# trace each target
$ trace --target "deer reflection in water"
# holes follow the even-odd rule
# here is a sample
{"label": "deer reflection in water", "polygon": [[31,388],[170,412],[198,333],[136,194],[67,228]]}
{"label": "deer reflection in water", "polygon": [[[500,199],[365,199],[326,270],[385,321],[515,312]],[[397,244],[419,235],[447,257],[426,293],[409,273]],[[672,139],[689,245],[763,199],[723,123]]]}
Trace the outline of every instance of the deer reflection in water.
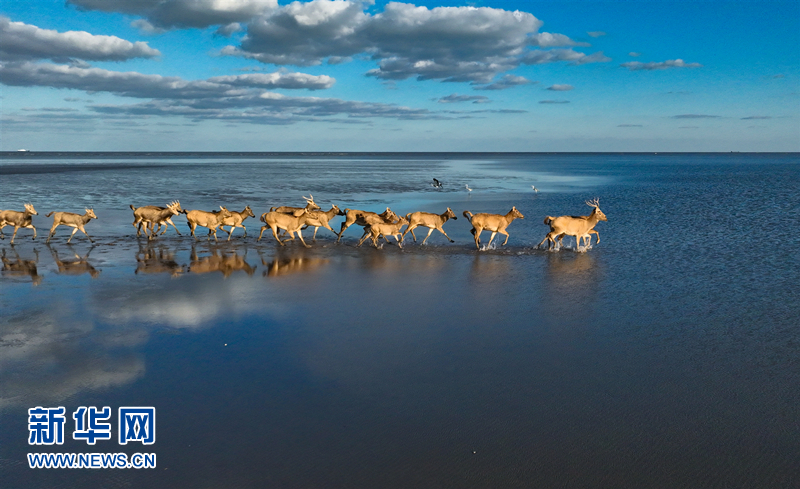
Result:
{"label": "deer reflection in water", "polygon": [[16,249],[13,246],[11,249],[16,256],[14,259],[7,257],[5,247],[2,251],[2,276],[15,277],[30,277],[33,285],[39,285],[44,277],[38,274],[37,266],[39,258],[37,249],[33,249],[37,259],[31,260],[22,259]]}
{"label": "deer reflection in water", "polygon": [[144,273],[147,274],[154,274],[167,273],[174,277],[178,276],[185,272],[185,265],[178,264],[175,260],[174,253],[168,246],[164,245],[155,246],[152,242],[148,241],[146,246],[140,245],[136,255],[137,267],[134,274]]}
{"label": "deer reflection in water", "polygon": [[187,272],[198,274],[216,272],[220,272],[226,278],[236,271],[243,271],[252,276],[257,267],[252,266],[247,263],[246,258],[247,251],[245,250],[244,255],[239,255],[236,250],[222,254],[219,249],[213,246],[209,248],[211,255],[200,258],[197,254],[194,244],[191,251],[191,262]]}
{"label": "deer reflection in water", "polygon": [[73,254],[75,259],[65,261],[60,259],[57,250],[48,244],[47,246],[58,268],[58,273],[64,275],[80,275],[88,273],[93,278],[98,277],[101,271],[97,269],[88,262],[89,255],[94,247],[88,249],[85,256],[82,257],[75,252],[71,245],[67,245]]}
{"label": "deer reflection in water", "polygon": [[279,254],[273,257],[272,261],[267,261],[259,251],[259,255],[261,259],[262,265],[268,268],[263,272],[263,276],[275,277],[297,273],[313,271],[327,265],[330,261],[329,259],[315,258],[310,258],[301,253],[288,256],[282,256]]}

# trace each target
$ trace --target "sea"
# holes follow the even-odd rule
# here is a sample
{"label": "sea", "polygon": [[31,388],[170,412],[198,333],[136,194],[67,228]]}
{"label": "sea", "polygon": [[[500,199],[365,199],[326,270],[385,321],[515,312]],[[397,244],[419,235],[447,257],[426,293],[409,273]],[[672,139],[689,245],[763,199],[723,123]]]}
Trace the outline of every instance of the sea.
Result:
{"label": "sea", "polygon": [[[4,488],[552,488],[800,488],[800,155],[776,153],[66,153],[0,152],[0,209],[22,210],[24,202],[34,204],[36,233],[22,228],[11,246],[11,227],[0,242],[0,485]],[[321,206],[396,213],[453,211],[458,218],[443,225],[450,239],[418,227],[402,244],[357,245],[363,230],[355,224],[344,232],[340,243],[328,229],[302,231],[309,249],[296,240],[280,245],[268,229],[259,242],[260,216],[275,205],[303,206],[308,196]],[[185,210],[254,209],[243,229],[209,238],[203,228],[193,239],[183,214],[157,239],[137,238],[130,206],[165,205],[177,199]],[[607,218],[587,248],[568,235],[559,249],[536,248],[550,230],[545,217],[589,215],[594,198]],[[510,223],[507,244],[484,231],[477,249],[463,211],[505,214],[514,206],[525,216]],[[94,242],[62,225],[47,245],[53,210],[83,214],[87,208],[98,216],[84,228]],[[73,468],[30,468],[41,454],[76,454]],[[123,415],[127,408],[144,408],[152,424]],[[104,455],[121,455],[112,468],[100,468]],[[336,217],[330,224],[338,233],[343,217]]]}

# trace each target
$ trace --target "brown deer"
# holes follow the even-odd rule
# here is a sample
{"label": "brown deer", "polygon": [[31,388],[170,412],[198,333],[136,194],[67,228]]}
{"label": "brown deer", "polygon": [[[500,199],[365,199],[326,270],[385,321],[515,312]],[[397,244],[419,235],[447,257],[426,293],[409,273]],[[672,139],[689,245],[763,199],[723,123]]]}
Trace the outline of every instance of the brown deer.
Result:
{"label": "brown deer", "polygon": [[[221,229],[227,233],[228,233],[228,237],[227,241],[230,241],[234,228],[241,227],[244,231],[243,237],[247,236],[246,228],[243,224],[243,221],[249,217],[255,217],[253,212],[249,205],[247,205],[242,212],[230,211],[231,215],[229,218],[224,219]],[[225,230],[224,226],[229,226],[231,227],[230,231]]]}
{"label": "brown deer", "polygon": [[269,228],[271,229],[275,238],[281,246],[285,246],[284,242],[279,237],[277,233],[277,229],[283,229],[291,236],[284,241],[289,241],[294,239],[294,233],[296,232],[304,247],[309,248],[310,246],[306,244],[302,237],[301,230],[305,223],[307,213],[306,209],[301,209],[298,215],[287,214],[275,211],[271,211],[261,215],[260,220],[266,224],[261,229],[258,241],[262,238],[264,231]]}
{"label": "brown deer", "polygon": [[310,197],[301,196],[307,203],[305,207],[295,207],[287,206],[271,207],[269,212],[278,212],[288,214],[292,214],[297,216],[299,211],[304,209],[308,212],[322,209],[313,201],[313,194],[310,194]]}
{"label": "brown deer", "polygon": [[30,277],[33,285],[38,285],[43,281],[43,276],[38,274],[37,266],[39,258],[38,251],[35,249],[33,250],[36,255],[36,260],[26,260],[21,258],[15,247],[11,247],[16,256],[15,260],[7,258],[5,248],[3,248],[1,258],[3,266],[2,271],[2,276],[19,277],[27,276]]}
{"label": "brown deer", "polygon": [[57,251],[48,245],[48,247],[55,262],[58,267],[58,273],[66,275],[81,275],[87,273],[93,278],[97,278],[101,272],[99,271],[88,262],[88,258],[91,251],[91,247],[84,257],[79,256],[70,246],[70,248],[75,258],[75,260],[64,261],[59,258]]}
{"label": "brown deer", "polygon": [[47,239],[45,243],[49,243],[52,236],[54,236],[56,228],[60,225],[70,226],[74,228],[67,242],[69,244],[72,238],[78,230],[82,231],[92,243],[94,241],[85,230],[85,225],[92,219],[97,219],[97,217],[93,211],[93,209],[85,209],[85,214],[81,215],[73,213],[52,211],[45,216],[48,217],[54,214],[54,220]]}
{"label": "brown deer", "polygon": [[[594,233],[597,236],[599,244],[599,234],[593,230],[594,226],[600,221],[607,221],[607,216],[599,209],[599,198],[592,201],[586,201],[587,205],[594,208],[589,216],[562,216],[558,217],[546,216],[544,223],[550,226],[550,231],[539,244],[537,248],[541,247],[544,242],[548,240],[548,249],[554,248],[559,249],[564,235],[576,236],[576,249],[580,247],[580,241],[585,238],[590,244],[591,238],[590,233]],[[556,239],[560,240],[556,245]]]}
{"label": "brown deer", "polygon": [[337,244],[340,240],[342,235],[347,228],[354,224],[357,224],[364,227],[374,224],[387,223],[393,223],[399,218],[388,206],[383,213],[379,214],[362,210],[348,209],[343,209],[346,217],[344,224],[343,222],[337,238]]}
{"label": "brown deer", "polygon": [[[134,220],[132,224],[136,230],[138,238],[143,225],[145,234],[149,239],[153,239],[160,229],[163,222],[165,228],[162,234],[166,232],[170,223],[178,234],[181,234],[170,218],[174,215],[179,215],[182,211],[179,201],[173,201],[165,207],[161,207],[149,205],[137,208],[132,205],[129,205],[134,214]],[[154,225],[158,225],[157,230]],[[148,234],[148,228],[150,228],[150,232]]]}
{"label": "brown deer", "polygon": [[408,227],[403,234],[403,238],[410,231],[416,243],[416,237],[413,231],[415,228],[420,226],[429,228],[429,231],[422,243],[423,246],[434,230],[440,231],[451,243],[454,242],[445,232],[442,227],[445,222],[450,219],[456,220],[457,218],[453,211],[448,207],[444,213],[440,215],[432,213],[422,212],[407,213],[406,217],[409,223]]}
{"label": "brown deer", "polygon": [[384,237],[388,243],[387,236],[393,236],[396,240],[399,247],[402,248],[402,244],[404,233],[401,232],[402,227],[409,223],[405,217],[400,217],[397,223],[377,223],[366,226],[364,234],[357,244],[359,246],[369,237],[371,237],[374,246],[378,249],[378,241],[380,236],[384,236]]}
{"label": "brown deer", "polygon": [[506,231],[507,226],[515,219],[524,219],[524,215],[517,210],[515,206],[505,215],[483,213],[473,214],[469,211],[464,211],[463,214],[471,223],[473,227],[471,231],[475,240],[476,248],[480,250],[480,235],[483,230],[487,230],[492,232],[487,247],[491,245],[492,241],[497,233],[502,234],[506,236],[503,246],[508,242],[509,235]]}
{"label": "brown deer", "polygon": [[191,211],[182,210],[187,217],[187,221],[191,230],[191,235],[196,238],[195,231],[198,226],[205,227],[209,229],[207,240],[209,240],[212,232],[216,243],[217,239],[216,231],[221,226],[225,219],[231,217],[231,212],[221,205],[219,212],[210,212],[199,210],[189,210]]}
{"label": "brown deer", "polygon": [[323,227],[329,230],[335,234],[337,234],[335,230],[331,228],[329,221],[339,215],[346,215],[334,204],[329,211],[325,211],[317,210],[308,212],[305,216],[305,225],[314,227],[314,231],[312,239],[314,242],[316,239],[316,235],[319,227]]}
{"label": "brown deer", "polygon": [[10,243],[14,245],[14,240],[18,230],[21,228],[29,228],[33,230],[33,239],[35,239],[37,235],[36,229],[32,223],[32,215],[38,215],[38,213],[30,203],[26,203],[24,206],[24,211],[5,210],[0,212],[0,239],[4,239],[5,237],[2,231],[3,228],[7,226],[14,226],[14,231]]}

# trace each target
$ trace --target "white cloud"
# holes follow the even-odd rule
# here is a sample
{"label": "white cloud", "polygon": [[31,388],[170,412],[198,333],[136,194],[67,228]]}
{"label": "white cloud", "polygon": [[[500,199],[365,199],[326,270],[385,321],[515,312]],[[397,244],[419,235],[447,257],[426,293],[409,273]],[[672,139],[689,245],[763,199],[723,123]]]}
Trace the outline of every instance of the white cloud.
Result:
{"label": "white cloud", "polygon": [[586,33],[591,37],[596,38],[608,35],[603,31],[591,31]]}
{"label": "white cloud", "polygon": [[159,51],[150,47],[144,42],[130,42],[115,36],[95,35],[82,31],[72,31],[60,32],[53,30],[41,29],[35,26],[18,22],[12,22],[9,18],[0,16],[0,60],[11,61],[28,61],[42,59],[49,59],[59,62],[67,62],[77,59],[95,61],[120,61],[136,58],[152,58],[160,55]]}
{"label": "white cloud", "polygon": [[539,82],[532,82],[524,77],[510,74],[506,74],[499,80],[487,85],[473,87],[476,90],[500,90],[528,84],[534,84]]}
{"label": "white cloud", "polygon": [[458,7],[430,8],[395,2],[388,3],[381,12],[373,14],[364,10],[372,2],[319,0],[304,3],[295,2],[269,12],[251,22],[240,46],[227,46],[221,54],[240,56],[266,63],[307,66],[320,64],[327,59],[333,62],[358,55],[369,55],[379,66],[366,74],[384,80],[400,80],[412,77],[422,80],[434,79],[444,81],[489,84],[494,77],[524,64],[543,62],[572,61],[576,64],[609,61],[601,53],[589,56],[572,50],[530,51],[531,46],[545,48],[582,45],[561,34],[537,32],[543,23],[530,13],[490,8]]}
{"label": "white cloud", "polygon": [[457,103],[462,102],[483,103],[487,103],[491,101],[485,96],[472,96],[466,95],[452,94],[447,96],[439,98],[438,101],[440,103]]}
{"label": "white cloud", "polygon": [[538,102],[541,104],[566,104],[570,103],[570,101],[564,100],[542,100]]}
{"label": "white cloud", "polygon": [[702,67],[702,65],[698,63],[686,63],[681,59],[677,59],[673,60],[668,60],[661,62],[650,62],[646,63],[640,62],[630,62],[622,63],[620,66],[627,68],[632,71],[646,70],[646,71],[667,69],[670,68],[678,68],[687,67],[691,68],[698,67]]}
{"label": "white cloud", "polygon": [[277,0],[68,0],[68,2],[83,10],[96,10],[108,12],[118,12],[142,16],[145,23],[139,23],[136,27],[145,28],[149,25],[152,30],[174,28],[200,28],[216,25],[226,25],[237,22],[245,22],[258,15],[277,7]]}
{"label": "white cloud", "polygon": [[565,84],[555,84],[551,86],[546,88],[547,90],[554,91],[569,91],[574,89],[575,88],[571,85]]}

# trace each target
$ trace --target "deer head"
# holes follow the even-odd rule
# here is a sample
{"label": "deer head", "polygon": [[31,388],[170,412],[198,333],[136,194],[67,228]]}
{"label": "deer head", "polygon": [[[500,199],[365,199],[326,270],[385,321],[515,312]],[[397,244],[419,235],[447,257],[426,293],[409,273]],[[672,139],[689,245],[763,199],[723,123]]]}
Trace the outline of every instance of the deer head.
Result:
{"label": "deer head", "polygon": [[600,210],[599,205],[599,198],[596,198],[591,201],[586,201],[587,205],[594,208],[593,214],[596,216],[599,221],[607,221],[606,215]]}
{"label": "deer head", "polygon": [[93,211],[93,209],[85,209],[86,213],[87,216],[94,219],[97,219],[97,217]]}
{"label": "deer head", "polygon": [[31,203],[28,203],[24,204],[24,209],[25,207],[26,211],[33,215],[38,215],[38,212],[36,211]]}

